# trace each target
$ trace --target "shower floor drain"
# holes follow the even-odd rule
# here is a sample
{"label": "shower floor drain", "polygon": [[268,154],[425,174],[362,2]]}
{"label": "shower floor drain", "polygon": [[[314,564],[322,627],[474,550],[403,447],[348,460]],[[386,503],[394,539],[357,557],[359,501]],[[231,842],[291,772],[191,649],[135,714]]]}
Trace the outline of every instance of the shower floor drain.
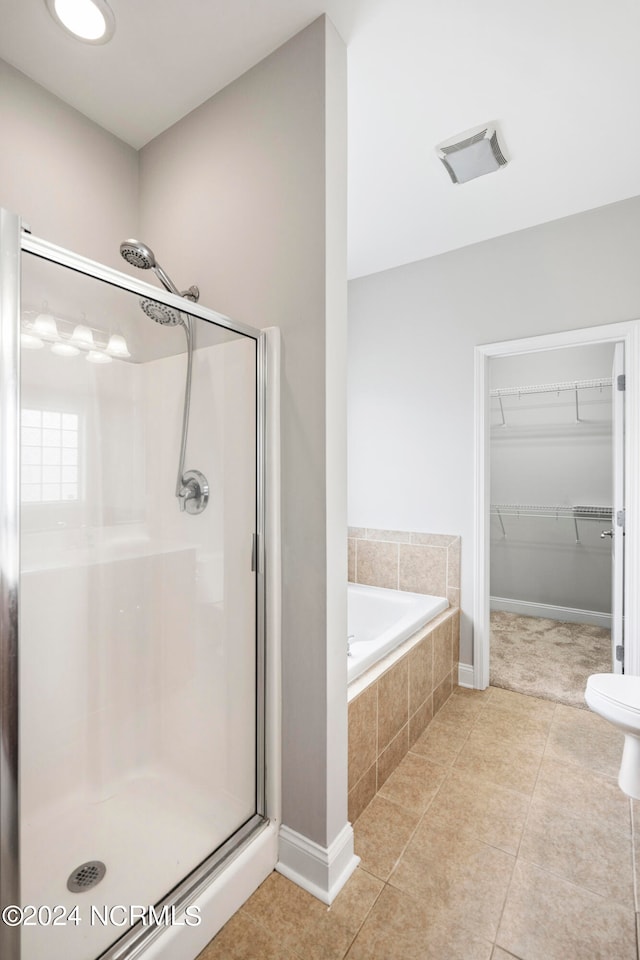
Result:
{"label": "shower floor drain", "polygon": [[104,863],[97,860],[86,862],[80,865],[72,872],[67,881],[67,889],[72,892],[82,892],[96,886],[103,878],[106,872],[106,867]]}

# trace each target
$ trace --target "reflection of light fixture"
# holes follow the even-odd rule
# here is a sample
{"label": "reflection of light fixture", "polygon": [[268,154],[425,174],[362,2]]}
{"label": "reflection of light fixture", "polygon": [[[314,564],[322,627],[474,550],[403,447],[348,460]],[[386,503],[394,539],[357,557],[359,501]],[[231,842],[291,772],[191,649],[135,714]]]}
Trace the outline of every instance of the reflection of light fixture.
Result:
{"label": "reflection of light fixture", "polygon": [[44,345],[43,341],[38,337],[34,335],[27,333],[21,333],[21,345],[28,349],[41,349]]}
{"label": "reflection of light fixture", "polygon": [[53,341],[57,340],[59,337],[56,320],[52,314],[46,313],[41,313],[36,318],[33,325],[33,331],[36,336],[44,340]]}
{"label": "reflection of light fixture", "polygon": [[90,362],[97,364],[104,364],[112,362],[112,357],[103,352],[94,350],[90,350],[87,355],[86,359]]}
{"label": "reflection of light fixture", "polygon": [[94,341],[93,334],[90,328],[84,325],[80,324],[74,328],[71,338],[71,343],[75,346],[85,350],[92,350],[94,347]]}
{"label": "reflection of light fixture", "polygon": [[115,18],[111,9],[105,0],[46,0],[47,6],[54,20],[76,39],[95,44],[106,43],[111,37],[115,30]]}
{"label": "reflection of light fixture", "polygon": [[130,352],[129,352],[125,338],[119,334],[112,334],[109,339],[106,349],[106,353],[114,357],[123,358],[127,358],[131,356]]}
{"label": "reflection of light fixture", "polygon": [[88,325],[85,314],[81,314],[81,323],[74,325],[73,321],[56,316],[50,313],[45,301],[41,312],[33,318],[35,311],[26,311],[23,315],[21,325],[21,346],[26,349],[39,349],[49,344],[52,353],[64,357],[74,357],[82,351],[90,362],[98,364],[109,364],[112,360],[127,361],[131,357],[125,337],[120,334],[108,334],[106,330]]}
{"label": "reflection of light fixture", "polygon": [[77,347],[68,342],[63,342],[61,341],[56,343],[52,344],[51,349],[52,352],[58,355],[68,357],[77,355],[81,352]]}
{"label": "reflection of light fixture", "polygon": [[437,145],[436,152],[454,183],[463,183],[499,169],[508,163],[498,142],[495,124],[486,124],[467,131]]}

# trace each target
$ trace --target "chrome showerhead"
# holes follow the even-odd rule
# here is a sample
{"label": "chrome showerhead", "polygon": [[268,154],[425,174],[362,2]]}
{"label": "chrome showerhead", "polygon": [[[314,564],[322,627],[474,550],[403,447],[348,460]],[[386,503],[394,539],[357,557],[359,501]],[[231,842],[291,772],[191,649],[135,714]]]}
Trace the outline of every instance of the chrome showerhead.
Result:
{"label": "chrome showerhead", "polygon": [[184,291],[180,292],[171,279],[157,262],[153,251],[143,243],[134,239],[130,239],[120,244],[120,254],[130,265],[144,270],[153,269],[158,278],[166,289],[170,292],[196,302],[199,298],[199,290],[195,285]]}
{"label": "chrome showerhead", "polygon": [[120,244],[120,254],[130,265],[142,269],[151,269],[157,266],[154,254],[146,245],[134,239],[130,239]]}
{"label": "chrome showerhead", "polygon": [[140,299],[140,306],[143,311],[149,318],[162,325],[167,325],[172,326],[181,325],[185,325],[179,313],[169,306],[160,302],[149,299]]}

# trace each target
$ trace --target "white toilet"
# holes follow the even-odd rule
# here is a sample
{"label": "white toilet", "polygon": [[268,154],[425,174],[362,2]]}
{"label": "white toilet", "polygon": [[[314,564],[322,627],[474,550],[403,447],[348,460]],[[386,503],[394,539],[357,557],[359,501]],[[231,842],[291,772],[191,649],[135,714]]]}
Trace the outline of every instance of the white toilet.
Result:
{"label": "white toilet", "polygon": [[605,673],[591,675],[588,679],[584,698],[589,708],[621,730],[625,737],[623,752],[618,780],[619,786],[624,793],[636,799],[640,799],[640,676]]}

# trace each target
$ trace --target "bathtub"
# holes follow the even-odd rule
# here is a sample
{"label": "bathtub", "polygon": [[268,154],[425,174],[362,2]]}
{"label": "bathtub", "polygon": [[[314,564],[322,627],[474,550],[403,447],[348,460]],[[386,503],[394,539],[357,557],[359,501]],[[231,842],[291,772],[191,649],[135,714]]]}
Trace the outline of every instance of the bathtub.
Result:
{"label": "bathtub", "polygon": [[449,604],[445,598],[357,584],[348,583],[348,631],[349,637],[348,682],[354,680],[428,622],[448,608]]}

